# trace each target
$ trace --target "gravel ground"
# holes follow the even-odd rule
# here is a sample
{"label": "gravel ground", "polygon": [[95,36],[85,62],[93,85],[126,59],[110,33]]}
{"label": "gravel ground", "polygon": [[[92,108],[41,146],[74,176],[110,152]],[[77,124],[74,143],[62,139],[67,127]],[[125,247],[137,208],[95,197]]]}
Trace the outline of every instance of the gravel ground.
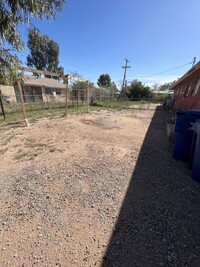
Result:
{"label": "gravel ground", "polygon": [[165,131],[166,123],[170,116],[166,111],[132,111],[113,112],[105,111],[84,115],[71,116],[67,118],[47,119],[36,121],[28,128],[21,127],[3,128],[0,132],[0,243],[0,266],[44,266],[48,267],[61,266],[172,266],[200,266],[200,236],[199,232],[200,218],[200,186],[190,178],[190,173],[186,165],[178,162],[171,158],[170,146],[166,139]]}

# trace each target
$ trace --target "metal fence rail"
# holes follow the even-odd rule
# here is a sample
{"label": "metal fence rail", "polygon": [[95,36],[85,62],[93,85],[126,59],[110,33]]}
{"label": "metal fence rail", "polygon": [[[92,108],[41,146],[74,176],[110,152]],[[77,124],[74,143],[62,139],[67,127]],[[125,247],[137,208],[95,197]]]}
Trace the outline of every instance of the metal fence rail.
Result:
{"label": "metal fence rail", "polygon": [[[88,96],[86,90],[81,92],[77,91],[69,94],[67,102],[68,113],[87,112],[89,107],[90,111],[96,110],[107,109],[143,109],[148,110],[155,109],[156,105],[161,105],[163,104],[159,101],[153,98],[149,99],[127,98],[120,98],[119,100],[117,95],[103,95]],[[58,95],[43,95],[41,98],[41,95],[30,95],[26,96],[26,100],[24,103],[28,118],[36,117],[46,116],[61,115],[65,113],[66,103],[66,94]],[[13,95],[8,95],[6,96],[0,96],[3,106],[5,113],[6,120],[11,121],[13,116],[17,120],[22,120],[22,107],[20,99],[17,96],[15,101],[13,101],[14,97]],[[0,116],[0,120],[2,121],[2,116]],[[0,108],[1,115],[2,113]]]}

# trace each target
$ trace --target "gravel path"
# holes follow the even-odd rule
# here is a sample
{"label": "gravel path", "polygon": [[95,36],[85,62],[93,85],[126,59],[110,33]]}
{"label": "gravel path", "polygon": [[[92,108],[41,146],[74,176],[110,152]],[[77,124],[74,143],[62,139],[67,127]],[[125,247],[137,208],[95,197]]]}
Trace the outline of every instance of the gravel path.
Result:
{"label": "gravel path", "polygon": [[200,232],[199,228],[200,222],[200,185],[190,178],[190,172],[187,167],[187,165],[172,159],[169,145],[166,141],[165,126],[168,117],[166,113],[157,111],[154,115],[147,133],[138,158],[136,167],[134,169],[128,190],[124,199],[121,210],[103,262],[102,267],[111,266],[200,266]]}
{"label": "gravel path", "polygon": [[179,163],[172,159],[169,145],[166,140],[165,131],[166,122],[169,118],[169,114],[164,111],[133,111],[109,112],[110,111],[55,119],[45,119],[37,121],[28,128],[19,127],[15,128],[8,128],[1,131],[0,154],[0,266],[44,266],[48,267],[61,266],[182,266],[200,266],[199,248],[200,244],[199,228],[200,216],[200,186],[190,178],[190,174],[185,165]]}

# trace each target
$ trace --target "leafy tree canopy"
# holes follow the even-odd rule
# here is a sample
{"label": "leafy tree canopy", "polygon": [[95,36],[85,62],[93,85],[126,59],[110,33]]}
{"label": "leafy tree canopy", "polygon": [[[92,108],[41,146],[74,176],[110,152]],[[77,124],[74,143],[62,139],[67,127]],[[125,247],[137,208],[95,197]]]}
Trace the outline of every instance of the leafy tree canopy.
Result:
{"label": "leafy tree canopy", "polygon": [[118,92],[118,90],[116,84],[113,82],[112,81],[110,88],[110,90],[114,93]]}
{"label": "leafy tree canopy", "polygon": [[49,39],[50,38],[46,35],[42,35],[38,29],[34,28],[29,30],[28,37],[28,47],[30,51],[30,53],[27,57],[27,65],[30,67],[34,67],[34,68],[46,71],[57,72],[62,74],[64,71],[63,67],[59,66],[58,67],[59,61],[59,47],[57,43],[53,40]]}
{"label": "leafy tree canopy", "polygon": [[140,99],[143,98],[147,98],[152,97],[152,93],[150,88],[149,86],[145,86],[142,82],[137,80],[133,80],[130,85],[131,86],[127,86],[126,95],[130,98],[136,98]]}
{"label": "leafy tree canopy", "polygon": [[72,88],[72,89],[76,90],[74,89],[78,90],[83,89],[87,89],[88,87],[88,83],[83,81],[77,81],[73,83]]}
{"label": "leafy tree canopy", "polygon": [[57,11],[61,11],[63,3],[66,1],[64,0],[36,0],[32,1],[22,0],[8,0],[4,1],[0,1],[0,71],[3,81],[0,76],[0,83],[5,83],[9,74],[13,68],[19,64],[19,59],[15,53],[22,51],[24,45],[20,37],[19,32],[19,25],[29,25],[31,22],[31,18],[41,19],[45,18],[50,19],[54,19]]}
{"label": "leafy tree canopy", "polygon": [[152,90],[155,91],[166,91],[170,89],[171,89],[171,87],[179,80],[177,79],[175,80],[174,81],[162,84],[160,84],[156,83],[152,85]]}
{"label": "leafy tree canopy", "polygon": [[81,90],[82,89],[87,89],[89,85],[90,88],[92,88],[94,87],[94,84],[90,82],[84,81],[77,81],[73,83],[72,88],[73,89]]}
{"label": "leafy tree canopy", "polygon": [[89,86],[91,88],[89,89],[94,88],[94,84],[90,82],[84,81],[77,81],[73,83],[72,88],[73,92],[72,90],[74,96],[77,97],[78,95],[78,91],[80,94],[80,95],[82,102],[85,96],[85,89],[86,91]]}
{"label": "leafy tree canopy", "polygon": [[100,75],[98,79],[97,84],[99,87],[110,87],[112,83],[111,84],[111,79],[109,75],[107,74],[103,74],[101,75]]}
{"label": "leafy tree canopy", "polygon": [[68,71],[69,75],[75,77],[82,79],[82,78],[81,74],[76,71]]}
{"label": "leafy tree canopy", "polygon": [[166,91],[170,89],[171,89],[171,88],[177,81],[178,80],[174,80],[174,81],[163,84],[159,87],[159,91]]}

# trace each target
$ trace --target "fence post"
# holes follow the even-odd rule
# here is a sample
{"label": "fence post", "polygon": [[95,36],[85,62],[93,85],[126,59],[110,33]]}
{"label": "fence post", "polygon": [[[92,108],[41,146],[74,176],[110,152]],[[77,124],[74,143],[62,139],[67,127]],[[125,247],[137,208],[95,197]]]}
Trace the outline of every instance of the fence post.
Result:
{"label": "fence post", "polygon": [[0,102],[2,113],[5,121],[6,117],[5,119],[5,114],[2,100],[2,93],[0,89]]}
{"label": "fence post", "polygon": [[150,98],[148,98],[148,111],[150,108]]}
{"label": "fence post", "polygon": [[89,97],[90,99],[89,92],[90,94],[89,82],[87,81],[88,84],[87,89],[87,111],[89,112],[90,111],[89,106]]}
{"label": "fence post", "polygon": [[79,107],[79,90],[78,88],[76,94],[77,100],[76,98],[77,102],[77,110]]}
{"label": "fence post", "polygon": [[30,126],[30,125],[27,118],[26,113],[25,105],[23,96],[21,84],[20,79],[18,79],[17,84],[18,84],[18,88],[20,93],[21,102],[22,106],[23,116],[25,123],[26,126]]}
{"label": "fence post", "polygon": [[48,95],[46,95],[47,105],[47,109],[49,109],[49,102]]}
{"label": "fence post", "polygon": [[68,75],[67,75],[63,77],[64,82],[66,85],[66,99],[65,108],[65,112],[64,116],[67,116],[68,110],[68,79],[69,81]]}

